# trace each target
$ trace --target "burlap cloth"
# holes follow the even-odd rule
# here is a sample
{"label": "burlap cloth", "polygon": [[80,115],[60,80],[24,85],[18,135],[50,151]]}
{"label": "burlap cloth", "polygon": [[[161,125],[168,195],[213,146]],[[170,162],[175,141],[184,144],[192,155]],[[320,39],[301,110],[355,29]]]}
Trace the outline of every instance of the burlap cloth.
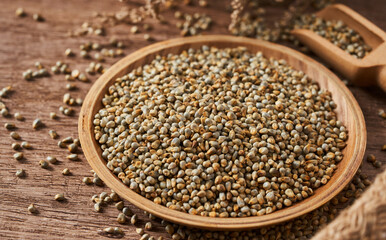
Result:
{"label": "burlap cloth", "polygon": [[358,239],[365,240],[386,240],[386,168],[382,173],[377,176],[374,182],[364,193],[360,198],[356,200],[352,206],[342,211],[338,217],[313,237],[312,240],[354,240]]}

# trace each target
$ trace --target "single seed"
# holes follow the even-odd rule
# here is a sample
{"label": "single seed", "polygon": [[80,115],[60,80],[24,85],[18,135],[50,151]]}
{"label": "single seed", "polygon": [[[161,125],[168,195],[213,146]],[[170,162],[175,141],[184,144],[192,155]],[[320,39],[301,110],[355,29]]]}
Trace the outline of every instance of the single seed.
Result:
{"label": "single seed", "polygon": [[34,214],[38,213],[38,211],[34,204],[30,204],[28,208],[28,211],[33,214]]}
{"label": "single seed", "polygon": [[8,130],[11,130],[16,128],[15,124],[13,123],[5,123],[4,127]]}
{"label": "single seed", "polygon": [[75,55],[71,49],[69,48],[65,50],[65,55],[68,57],[73,57]]}
{"label": "single seed", "polygon": [[82,182],[86,184],[87,185],[89,185],[93,183],[92,179],[89,177],[84,177],[82,180]]}
{"label": "single seed", "polygon": [[67,156],[67,160],[68,159],[72,161],[75,161],[79,160],[78,155],[76,154],[71,154]]}
{"label": "single seed", "polygon": [[17,153],[16,153],[13,155],[14,159],[19,161],[23,159],[24,157],[23,153],[19,152]]}
{"label": "single seed", "polygon": [[373,166],[376,168],[380,168],[382,164],[380,163],[382,162],[377,161],[373,163]]}
{"label": "single seed", "polygon": [[384,151],[386,151],[386,144],[383,145],[381,150]]}
{"label": "single seed", "polygon": [[16,140],[20,140],[21,139],[20,135],[16,132],[11,132],[10,135],[12,139]]}
{"label": "single seed", "polygon": [[94,208],[96,212],[101,212],[102,209],[101,204],[102,203],[97,202],[99,203],[96,203],[94,204]]}
{"label": "single seed", "polygon": [[367,157],[367,161],[371,163],[375,163],[377,161],[375,155],[371,154],[370,153]]}
{"label": "single seed", "polygon": [[381,108],[378,112],[378,115],[383,118],[386,119],[386,112],[382,109]]}
{"label": "single seed", "polygon": [[150,236],[150,235],[145,233],[145,234],[142,235],[140,239],[141,240],[148,240]]}
{"label": "single seed", "polygon": [[121,201],[117,203],[116,202],[115,207],[120,211],[124,208],[124,204],[123,201]]}
{"label": "single seed", "polygon": [[145,225],[145,229],[148,230],[152,230],[152,223],[151,222],[147,222]]}
{"label": "single seed", "polygon": [[73,143],[69,145],[68,146],[68,150],[72,153],[73,153],[77,152],[78,148],[79,147],[75,144]]}
{"label": "single seed", "polygon": [[131,224],[135,225],[138,219],[137,215],[135,213],[131,218],[130,220]]}
{"label": "single seed", "polygon": [[39,163],[39,164],[42,168],[47,169],[49,167],[49,163],[48,162],[44,160],[40,160]]}
{"label": "single seed", "polygon": [[149,41],[153,40],[152,39],[150,35],[148,34],[144,34],[143,38],[145,39],[143,40]]}
{"label": "single seed", "polygon": [[61,148],[66,148],[67,145],[62,141],[58,141],[58,146]]}
{"label": "single seed", "polygon": [[32,124],[32,126],[35,130],[43,127],[44,126],[43,122],[39,119],[35,119]]}
{"label": "single seed", "polygon": [[21,147],[25,149],[32,149],[32,147],[30,143],[26,141],[24,141],[21,143]]}
{"label": "single seed", "polygon": [[15,175],[20,178],[26,177],[25,176],[25,171],[26,170],[20,169],[16,171]]}
{"label": "single seed", "polygon": [[15,12],[15,15],[18,17],[25,17],[26,15],[26,14],[23,8],[17,8]]}
{"label": "single seed", "polygon": [[53,164],[57,163],[57,161],[56,157],[49,156],[46,158],[47,162],[50,162],[48,163]]}
{"label": "single seed", "polygon": [[136,232],[140,235],[143,235],[144,233],[144,229],[142,228],[136,228]]}
{"label": "single seed", "polygon": [[58,194],[56,194],[54,198],[56,201],[64,201],[65,199],[64,194],[60,193]]}
{"label": "single seed", "polygon": [[2,108],[0,112],[3,117],[8,117],[9,116],[9,112],[7,108],[3,108],[3,110]]}
{"label": "single seed", "polygon": [[94,177],[96,178],[93,178],[93,183],[98,186],[102,186],[100,187],[104,186],[104,184],[102,180],[98,177]]}
{"label": "single seed", "polygon": [[24,121],[25,119],[20,113],[16,112],[14,115],[14,118],[19,121]]}
{"label": "single seed", "polygon": [[19,150],[21,147],[22,146],[18,143],[12,143],[12,145],[11,145],[13,150]]}
{"label": "single seed", "polygon": [[71,172],[70,171],[68,168],[64,168],[66,169],[63,169],[62,174],[65,175],[70,175]]}
{"label": "single seed", "polygon": [[33,18],[35,21],[42,22],[46,20],[40,15],[41,14],[36,13],[34,15],[33,13]]}
{"label": "single seed", "polygon": [[71,137],[67,137],[63,139],[62,142],[68,144],[69,143],[73,143],[74,139]]}
{"label": "single seed", "polygon": [[129,216],[133,214],[130,208],[128,207],[124,207],[122,210],[123,213],[127,216]]}
{"label": "single seed", "polygon": [[59,137],[56,131],[54,130],[49,130],[49,134],[52,139],[57,139]]}
{"label": "single seed", "polygon": [[58,118],[56,113],[55,112],[51,112],[50,114],[50,118],[53,119],[57,119]]}
{"label": "single seed", "polygon": [[123,213],[119,213],[117,217],[117,222],[121,224],[124,224],[126,221],[126,217]]}

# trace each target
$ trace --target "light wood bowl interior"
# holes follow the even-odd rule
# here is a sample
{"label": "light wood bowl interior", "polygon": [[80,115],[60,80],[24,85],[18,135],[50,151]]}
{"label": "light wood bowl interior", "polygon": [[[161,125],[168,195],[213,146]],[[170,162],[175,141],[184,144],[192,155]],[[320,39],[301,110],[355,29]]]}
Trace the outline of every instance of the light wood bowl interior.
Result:
{"label": "light wood bowl interior", "polygon": [[[362,161],[366,145],[366,129],[363,115],[359,106],[352,94],[337,76],[316,61],[296,51],[280,45],[258,40],[232,36],[212,35],[169,40],[151,45],[141,49],[124,58],[112,66],[94,83],[85,100],[80,115],[78,129],[83,151],[91,167],[105,183],[122,197],[138,207],[166,220],[183,225],[213,230],[242,230],[256,228],[274,224],[289,220],[309,212],[323,205],[339,193],[355,174]],[[98,142],[94,139],[93,122],[94,115],[102,106],[101,100],[109,87],[114,82],[116,78],[122,76],[135,68],[148,63],[157,55],[165,55],[169,53],[177,54],[189,48],[198,48],[203,45],[214,46],[220,48],[244,46],[251,52],[262,51],[265,57],[271,57],[277,59],[283,59],[294,68],[303,71],[311,78],[318,82],[321,88],[327,89],[332,93],[333,99],[337,104],[336,110],[338,117],[344,124],[348,130],[349,137],[347,141],[347,146],[343,151],[344,156],[342,161],[338,164],[338,168],[329,182],[316,190],[312,196],[291,206],[267,215],[241,218],[213,218],[193,215],[169,209],[163,206],[154,203],[131,190],[106,167],[106,162],[101,156],[101,150]]]}

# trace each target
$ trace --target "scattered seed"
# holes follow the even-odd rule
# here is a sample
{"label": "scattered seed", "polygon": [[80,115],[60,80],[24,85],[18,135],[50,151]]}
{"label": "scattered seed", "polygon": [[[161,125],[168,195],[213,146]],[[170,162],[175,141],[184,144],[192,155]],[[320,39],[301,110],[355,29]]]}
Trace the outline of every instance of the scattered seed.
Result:
{"label": "scattered seed", "polygon": [[144,233],[144,229],[142,228],[136,228],[136,232],[140,235],[143,235]]}
{"label": "scattered seed", "polygon": [[62,174],[65,175],[70,175],[71,172],[70,171],[68,168],[64,168],[66,169],[63,169]]}
{"label": "scattered seed", "polygon": [[138,217],[135,213],[131,218],[130,220],[131,224],[135,225],[136,224],[138,220]]}
{"label": "scattered seed", "polygon": [[380,168],[382,164],[381,163],[380,161],[377,161],[373,163],[373,166],[376,168]]}
{"label": "scattered seed", "polygon": [[73,153],[77,152],[78,148],[79,147],[75,144],[73,143],[69,145],[68,146],[68,150],[72,153]]}
{"label": "scattered seed", "polygon": [[143,40],[149,41],[153,40],[152,39],[150,35],[148,34],[144,34],[143,38],[145,39]]}
{"label": "scattered seed", "polygon": [[76,154],[71,154],[67,156],[67,160],[68,159],[72,161],[75,161],[79,160],[78,155]]}
{"label": "scattered seed", "polygon": [[17,170],[15,174],[18,178],[21,178],[25,177],[25,170],[21,169]]}
{"label": "scattered seed", "polygon": [[58,146],[61,148],[65,148],[68,146],[62,141],[58,141]]}
{"label": "scattered seed", "polygon": [[54,198],[56,201],[64,201],[65,199],[64,194],[60,193],[61,194],[56,194]]}
{"label": "scattered seed", "polygon": [[82,181],[84,183],[87,185],[91,185],[93,182],[91,178],[89,177],[84,177]]}
{"label": "scattered seed", "polygon": [[75,56],[74,52],[69,48],[65,50],[65,54],[67,57],[71,57]]}
{"label": "scattered seed", "polygon": [[8,130],[11,130],[16,128],[15,124],[13,123],[5,123],[4,127]]}
{"label": "scattered seed", "polygon": [[377,161],[375,155],[371,154],[370,153],[367,157],[367,161],[371,163],[375,163]]}
{"label": "scattered seed", "polygon": [[34,15],[33,13],[33,18],[35,21],[42,22],[46,20],[40,15],[41,14],[36,13]]}
{"label": "scattered seed", "polygon": [[104,186],[104,183],[103,182],[99,177],[95,177],[93,180],[93,183],[97,186],[102,186],[100,187]]}
{"label": "scattered seed", "polygon": [[52,139],[57,139],[59,137],[56,131],[54,130],[49,130],[49,134]]}
{"label": "scattered seed", "polygon": [[17,113],[14,114],[14,118],[19,121],[24,121],[25,119],[21,114],[17,112]]}
{"label": "scattered seed", "polygon": [[19,161],[23,159],[24,157],[23,153],[19,152],[17,154],[16,152],[13,156],[15,159]]}
{"label": "scattered seed", "polygon": [[38,129],[43,127],[44,126],[43,122],[39,119],[35,119],[32,124],[33,129],[37,130]]}
{"label": "scattered seed", "polygon": [[33,214],[36,214],[38,211],[34,204],[30,204],[28,208],[28,211]]}
{"label": "scattered seed", "polygon": [[45,159],[51,164],[53,164],[57,163],[57,158],[55,157],[49,156]]}
{"label": "scattered seed", "polygon": [[3,108],[3,110],[2,108],[0,112],[3,117],[8,117],[9,116],[9,112],[7,108]]}
{"label": "scattered seed", "polygon": [[123,213],[127,216],[131,216],[133,214],[130,208],[129,207],[125,207],[122,209],[122,213]]}
{"label": "scattered seed", "polygon": [[19,150],[21,147],[19,143],[12,143],[12,145],[11,145],[13,150]]}
{"label": "scattered seed", "polygon": [[44,160],[40,160],[39,163],[39,164],[42,168],[47,169],[49,167],[49,163],[48,162]]}
{"label": "scattered seed", "polygon": [[11,138],[15,140],[20,140],[21,139],[20,135],[16,132],[11,132],[10,135]]}
{"label": "scattered seed", "polygon": [[123,213],[119,213],[117,217],[117,222],[121,224],[124,224],[126,221],[126,217]]}
{"label": "scattered seed", "polygon": [[102,203],[97,202],[99,203],[96,203],[94,204],[94,208],[96,212],[101,212],[102,209],[101,204]]}
{"label": "scattered seed", "polygon": [[24,141],[21,143],[21,147],[25,149],[32,149],[32,147],[30,143],[26,141]]}
{"label": "scattered seed", "polygon": [[25,17],[26,15],[26,13],[23,8],[17,8],[15,12],[15,15],[18,17]]}
{"label": "scattered seed", "polygon": [[146,233],[142,235],[140,239],[141,240],[148,240],[150,236],[150,235]]}
{"label": "scattered seed", "polygon": [[151,222],[147,222],[145,225],[145,229],[148,230],[152,230],[152,223]]}
{"label": "scattered seed", "polygon": [[384,151],[386,151],[386,144],[383,145],[381,150]]}
{"label": "scattered seed", "polygon": [[117,203],[116,202],[115,207],[120,211],[124,208],[124,204],[123,201],[121,201]]}
{"label": "scattered seed", "polygon": [[50,118],[53,119],[57,119],[58,118],[56,113],[55,112],[51,112],[50,114]]}
{"label": "scattered seed", "polygon": [[378,112],[378,115],[383,118],[386,119],[386,112],[382,109],[381,108]]}

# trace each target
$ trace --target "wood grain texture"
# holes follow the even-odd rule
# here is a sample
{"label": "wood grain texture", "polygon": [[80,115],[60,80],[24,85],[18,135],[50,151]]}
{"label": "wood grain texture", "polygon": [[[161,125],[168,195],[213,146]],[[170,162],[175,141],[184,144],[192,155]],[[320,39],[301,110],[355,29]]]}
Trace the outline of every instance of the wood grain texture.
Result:
{"label": "wood grain texture", "polygon": [[[118,211],[112,207],[105,208],[104,214],[94,212],[90,199],[93,194],[108,190],[109,189],[85,185],[81,183],[82,176],[90,176],[90,167],[82,155],[80,162],[71,162],[65,159],[68,152],[57,147],[57,141],[51,139],[48,134],[48,129],[55,129],[62,137],[77,136],[77,117],[61,117],[59,121],[49,120],[49,112],[54,111],[58,112],[58,108],[62,103],[62,97],[66,90],[63,75],[26,82],[21,77],[22,72],[33,67],[34,61],[41,61],[44,65],[51,66],[58,60],[66,60],[72,68],[85,69],[89,61],[78,58],[74,59],[66,59],[63,54],[66,47],[78,51],[80,44],[89,40],[107,43],[108,38],[99,37],[71,38],[66,37],[67,31],[79,26],[90,18],[93,11],[103,11],[110,12],[119,9],[120,5],[114,0],[91,1],[87,0],[36,0],[32,1],[12,0],[2,0],[0,4],[0,88],[12,84],[16,91],[7,99],[3,99],[12,113],[21,112],[26,118],[26,122],[18,122],[0,117],[0,127],[6,122],[16,122],[20,136],[34,145],[34,150],[24,151],[26,158],[23,162],[17,162],[11,157],[14,153],[10,146],[13,141],[5,129],[0,128],[0,239],[107,239],[97,234],[97,230],[109,226],[120,226],[115,221]],[[386,109],[386,96],[377,88],[367,88],[349,87],[364,113],[366,123],[368,140],[366,154],[374,154],[378,160],[386,164],[386,153],[379,150],[386,141],[386,121],[377,115],[378,109]],[[341,2],[352,8],[384,30],[386,29],[386,7],[383,0],[346,0]],[[209,32],[213,34],[227,34],[227,26],[229,17],[222,0],[213,0],[209,9],[199,9],[212,17],[215,23]],[[121,25],[110,29],[108,35],[119,37],[128,47],[123,51],[128,54],[150,43],[143,40],[143,34],[133,35],[129,34],[129,27]],[[159,25],[149,33],[158,41],[178,37],[179,33],[173,24]],[[41,169],[37,162],[49,155],[55,156],[61,161],[50,170]],[[138,239],[134,225],[124,225],[125,239]],[[71,95],[84,97],[92,84],[77,83],[79,89]],[[31,122],[39,116],[48,127],[37,131],[32,130]],[[364,170],[372,179],[381,169],[375,169],[365,161],[363,165]],[[14,18],[14,12],[17,7],[23,7],[30,15],[26,18]],[[139,209],[127,203],[141,220],[138,226],[143,226],[147,219]],[[47,21],[40,23],[32,21],[31,14],[40,11]],[[35,216],[27,213],[27,207],[33,201],[41,213]],[[54,195],[63,191],[69,200],[64,203],[60,203],[53,200]],[[154,222],[155,226],[153,236],[167,236],[158,222]],[[27,170],[27,178],[17,179],[14,174],[19,167]],[[61,176],[61,170],[66,167],[71,168],[73,176]],[[195,7],[183,7],[182,11],[194,12]],[[105,66],[114,62],[118,59],[109,59]],[[166,13],[166,19],[173,19],[171,13]]]}
{"label": "wood grain texture", "polygon": [[[364,155],[366,142],[366,131],[364,119],[358,104],[349,90],[331,71],[312,59],[298,52],[283,46],[254,39],[220,35],[212,35],[173,39],[154,44],[138,50],[119,61],[98,79],[88,93],[81,110],[78,127],[79,136],[85,156],[92,167],[105,183],[122,197],[140,208],[169,221],[188,226],[214,230],[245,230],[279,223],[305,214],[323,205],[340,192],[343,188],[352,179],[361,163]],[[101,157],[102,153],[99,144],[94,137],[93,117],[102,107],[102,99],[108,92],[108,88],[114,83],[116,78],[121,77],[140,66],[148,64],[158,55],[177,54],[190,48],[197,49],[204,45],[222,48],[244,46],[252,53],[261,51],[266,58],[283,59],[291,66],[306,73],[312,79],[318,82],[321,88],[329,90],[338,106],[336,110],[338,119],[344,123],[351,137],[347,140],[347,146],[343,151],[344,157],[330,181],[325,185],[315,190],[314,195],[292,206],[264,216],[250,217],[240,219],[230,218],[213,218],[193,215],[168,209],[145,198],[131,190],[106,167],[106,161]]]}
{"label": "wood grain texture", "polygon": [[365,42],[374,49],[366,56],[362,59],[358,59],[351,56],[337,46],[333,44],[328,40],[309,30],[303,29],[296,29],[291,32],[303,43],[332,66],[339,72],[352,81],[356,86],[365,86],[378,85],[386,94],[386,60],[385,56],[386,46],[386,33],[371,22],[345,5],[340,4],[336,4],[325,8],[318,12],[317,16],[323,19],[331,21],[335,20],[340,20],[360,34],[363,38]]}

